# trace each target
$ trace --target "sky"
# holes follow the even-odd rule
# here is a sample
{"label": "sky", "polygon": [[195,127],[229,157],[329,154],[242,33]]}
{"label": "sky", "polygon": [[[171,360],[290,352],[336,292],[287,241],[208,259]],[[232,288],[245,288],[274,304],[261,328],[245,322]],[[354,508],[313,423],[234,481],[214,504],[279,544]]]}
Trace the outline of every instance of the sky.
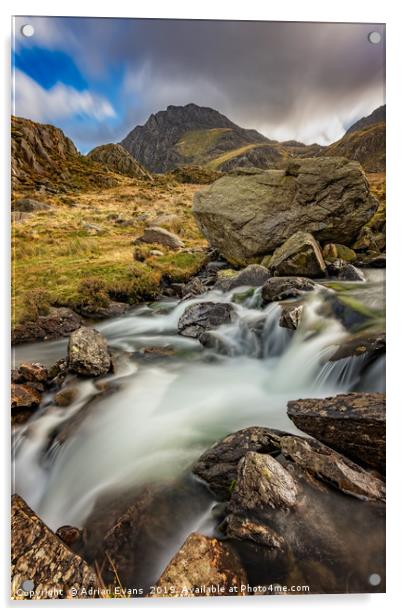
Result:
{"label": "sky", "polygon": [[[311,143],[329,144],[340,138],[351,124],[385,102],[385,26],[372,24],[207,21],[91,18],[17,17],[14,24],[13,51],[13,114],[37,121],[56,125],[66,133],[83,153],[100,144],[118,142],[138,124],[144,124],[150,115],[171,105],[184,105],[191,102],[216,109],[244,128],[254,128],[270,138],[282,141],[290,139]],[[368,34],[374,31],[382,33],[382,41],[376,45],[369,43]],[[21,34],[23,24],[34,25],[34,35],[28,38]]]}

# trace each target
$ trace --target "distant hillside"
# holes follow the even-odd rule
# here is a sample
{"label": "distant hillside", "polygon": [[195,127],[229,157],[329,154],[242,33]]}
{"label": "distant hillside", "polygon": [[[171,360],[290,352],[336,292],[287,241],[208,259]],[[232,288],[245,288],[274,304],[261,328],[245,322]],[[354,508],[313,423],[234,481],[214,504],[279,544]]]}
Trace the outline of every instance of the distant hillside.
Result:
{"label": "distant hillside", "polygon": [[[216,110],[191,103],[184,106],[170,106],[165,110],[151,115],[145,125],[134,128],[121,143],[131,155],[150,171],[159,173],[169,171],[184,165],[206,165],[215,168],[220,168],[233,158],[241,158],[240,164],[248,161],[250,166],[254,164],[253,159],[263,156],[265,166],[281,158],[283,153],[280,149],[276,152],[277,142],[270,140],[256,131],[241,128]],[[258,155],[254,152],[258,149]]]}
{"label": "distant hillside", "polygon": [[131,177],[142,179],[148,179],[152,176],[129,154],[125,148],[118,144],[107,144],[96,147],[87,154],[87,157],[91,160],[102,164],[111,171]]}
{"label": "distant hillside", "polygon": [[349,159],[359,161],[366,172],[380,172],[385,171],[386,158],[385,155],[386,135],[384,122],[379,122],[381,123],[364,125],[360,130],[355,129],[351,132],[349,131],[338,141],[324,149],[321,154],[325,156],[344,156]]}
{"label": "distant hillside", "polygon": [[50,192],[61,192],[74,189],[117,185],[117,180],[104,167],[80,154],[71,140],[59,129],[51,125],[37,123],[30,120],[18,117],[12,117],[11,132],[11,156],[12,187],[13,191],[23,192],[27,189],[44,189]]}
{"label": "distant hillside", "polygon": [[346,131],[346,135],[354,132],[358,132],[366,128],[376,124],[385,123],[386,121],[386,106],[382,105],[374,110],[370,115],[362,118],[356,122]]}

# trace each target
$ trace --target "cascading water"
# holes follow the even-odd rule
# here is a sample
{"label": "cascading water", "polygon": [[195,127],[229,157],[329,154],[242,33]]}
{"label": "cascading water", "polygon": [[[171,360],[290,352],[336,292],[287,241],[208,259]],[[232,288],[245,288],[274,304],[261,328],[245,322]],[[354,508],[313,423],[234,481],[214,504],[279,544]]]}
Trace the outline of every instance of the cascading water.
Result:
{"label": "cascading water", "polygon": [[[232,431],[255,425],[267,426],[297,433],[297,429],[287,417],[286,404],[290,399],[328,396],[355,390],[365,360],[363,356],[328,362],[335,348],[349,335],[338,321],[319,314],[323,299],[318,291],[305,297],[301,322],[297,330],[293,332],[279,325],[281,307],[277,302],[259,309],[259,289],[242,304],[233,303],[237,314],[236,322],[221,327],[213,333],[219,353],[213,348],[203,348],[199,342],[177,335],[177,323],[187,306],[202,301],[230,301],[242,288],[228,293],[212,291],[202,296],[178,303],[172,301],[140,308],[123,317],[99,324],[96,328],[106,336],[115,356],[115,374],[95,380],[70,377],[62,387],[77,389],[78,395],[72,404],[64,408],[56,407],[50,394],[29,422],[15,431],[14,446],[14,487],[53,530],[62,524],[83,525],[97,500],[104,494],[171,480],[179,476],[210,444]],[[65,355],[65,341],[17,347],[15,363],[25,360],[51,362]],[[369,389],[382,388],[383,365],[377,359],[362,378]],[[168,345],[176,350],[172,356],[147,359],[140,352],[144,347]],[[187,520],[186,532],[196,529],[205,517],[197,510],[193,520]],[[178,533],[177,546],[183,539],[182,534]],[[209,499],[204,513],[212,507]]]}

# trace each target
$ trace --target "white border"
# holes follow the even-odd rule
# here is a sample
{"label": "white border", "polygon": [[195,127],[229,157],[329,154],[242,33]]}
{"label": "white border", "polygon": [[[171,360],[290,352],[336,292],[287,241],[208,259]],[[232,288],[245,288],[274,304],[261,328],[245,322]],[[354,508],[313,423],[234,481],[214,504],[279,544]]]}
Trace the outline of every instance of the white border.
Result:
{"label": "white border", "polygon": [[231,19],[252,19],[284,21],[321,21],[387,23],[387,146],[388,238],[387,299],[388,363],[387,375],[388,425],[387,448],[388,492],[387,595],[340,595],[259,597],[176,600],[136,600],[134,604],[125,601],[37,602],[7,602],[9,587],[8,547],[5,541],[1,556],[0,599],[4,606],[26,609],[38,608],[72,610],[78,615],[88,609],[112,609],[127,607],[146,613],[177,610],[205,610],[218,612],[253,610],[256,614],[272,610],[287,614],[337,614],[363,610],[365,616],[378,615],[380,610],[389,610],[397,606],[400,580],[401,526],[400,516],[401,468],[402,411],[399,404],[401,373],[401,306],[402,212],[400,154],[402,148],[401,121],[401,26],[399,3],[392,0],[375,1],[367,0],[338,0],[332,3],[310,0],[287,0],[283,3],[251,2],[237,4],[232,0],[194,2],[173,0],[139,4],[128,1],[116,0],[106,5],[95,2],[72,0],[67,1],[6,1],[2,2],[0,25],[2,35],[1,60],[4,110],[1,115],[2,145],[1,185],[3,192],[1,240],[2,301],[0,302],[3,350],[2,391],[3,439],[0,458],[6,480],[3,500],[2,537],[8,537],[9,481],[10,470],[9,453],[9,402],[8,398],[9,378],[7,359],[9,355],[8,311],[9,281],[7,266],[9,258],[9,230],[7,222],[7,209],[9,197],[9,55],[11,15],[43,15]]}

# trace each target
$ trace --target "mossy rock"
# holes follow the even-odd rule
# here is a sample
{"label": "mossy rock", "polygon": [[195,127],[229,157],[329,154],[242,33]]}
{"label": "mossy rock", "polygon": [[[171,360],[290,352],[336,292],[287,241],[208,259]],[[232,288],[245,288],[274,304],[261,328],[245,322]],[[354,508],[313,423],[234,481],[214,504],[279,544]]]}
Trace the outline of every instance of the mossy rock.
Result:
{"label": "mossy rock", "polygon": [[347,262],[351,262],[355,261],[357,256],[354,250],[344,245],[336,243],[329,243],[324,246],[323,251],[323,256],[326,261],[332,262],[337,259],[341,259]]}

